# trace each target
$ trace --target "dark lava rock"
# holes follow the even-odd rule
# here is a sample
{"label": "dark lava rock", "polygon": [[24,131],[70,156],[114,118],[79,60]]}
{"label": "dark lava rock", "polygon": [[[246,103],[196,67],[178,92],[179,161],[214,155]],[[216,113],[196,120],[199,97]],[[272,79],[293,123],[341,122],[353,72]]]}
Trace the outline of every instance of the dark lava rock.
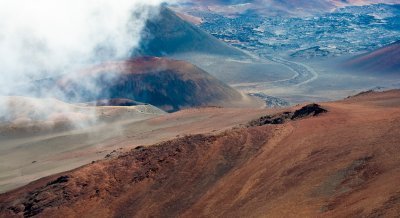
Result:
{"label": "dark lava rock", "polygon": [[51,185],[62,183],[65,183],[69,181],[69,176],[60,176],[60,177],[53,181],[47,184],[48,186]]}
{"label": "dark lava rock", "polygon": [[303,118],[309,116],[316,116],[322,113],[326,113],[328,111],[324,109],[319,105],[314,103],[315,104],[310,104],[305,106],[298,110],[296,110],[291,118],[291,120],[295,120]]}
{"label": "dark lava rock", "polygon": [[278,124],[282,124],[286,122],[288,120],[296,120],[304,118],[310,116],[316,116],[322,113],[328,112],[319,105],[314,103],[315,104],[309,104],[294,112],[285,112],[273,115],[269,115],[261,117],[255,120],[249,122],[248,127],[255,126],[261,126],[269,124],[275,125]]}
{"label": "dark lava rock", "polygon": [[257,119],[249,122],[248,126],[261,126],[269,124],[283,124],[286,120],[291,118],[292,114],[291,112],[283,112],[283,113],[270,116],[271,115],[264,116]]}

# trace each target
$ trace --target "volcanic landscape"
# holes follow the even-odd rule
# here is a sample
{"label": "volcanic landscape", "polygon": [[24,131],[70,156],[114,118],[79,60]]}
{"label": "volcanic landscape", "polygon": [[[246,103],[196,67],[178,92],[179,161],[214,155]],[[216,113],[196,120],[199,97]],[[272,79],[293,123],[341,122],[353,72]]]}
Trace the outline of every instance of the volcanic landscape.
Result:
{"label": "volcanic landscape", "polygon": [[[298,106],[279,111],[257,111],[251,113],[256,119],[244,118],[250,112],[235,114],[243,119],[232,127],[222,131],[191,134],[148,146],[134,146],[129,150],[110,152],[104,160],[95,161],[82,167],[41,179],[0,196],[1,217],[37,216],[42,217],[94,217],[119,217],[123,216],[138,217],[148,216],[187,217],[256,217],[260,216],[279,217],[347,217],[351,216],[368,217],[394,217],[400,213],[398,182],[400,178],[399,164],[400,110],[400,90],[384,92],[366,92],[340,101]],[[218,119],[230,110],[210,109],[184,111],[173,116],[177,120],[187,118],[188,114],[200,116],[214,113],[219,118],[209,118],[208,122],[225,123],[220,125],[230,126],[231,121]],[[171,117],[161,119],[157,118],[148,122],[167,122]],[[195,123],[199,129],[204,121]]]}
{"label": "volcanic landscape", "polygon": [[77,3],[73,1],[39,1],[31,3],[15,0],[0,6],[0,162],[0,218],[25,217],[304,217],[400,217],[400,46],[399,3],[393,0],[365,1],[312,0],[308,1],[246,0],[121,1],[117,4],[109,0]]}

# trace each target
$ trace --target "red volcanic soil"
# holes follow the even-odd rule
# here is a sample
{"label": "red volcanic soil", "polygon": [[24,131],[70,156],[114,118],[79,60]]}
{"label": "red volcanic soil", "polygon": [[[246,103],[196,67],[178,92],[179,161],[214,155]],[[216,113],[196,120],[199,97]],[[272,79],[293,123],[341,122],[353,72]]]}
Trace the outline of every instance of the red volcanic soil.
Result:
{"label": "red volcanic soil", "polygon": [[377,73],[377,74],[388,73],[400,73],[400,41],[396,42],[382,48],[376,50],[356,57],[352,59],[345,63],[345,66],[356,70],[360,70]]}
{"label": "red volcanic soil", "polygon": [[[317,105],[311,105],[295,112],[296,107],[287,113],[271,114],[251,122],[246,126],[234,128],[218,134],[205,134],[188,136],[147,147],[138,147],[126,153],[87,165],[77,169],[38,180],[16,190],[0,195],[0,217],[20,217],[24,216],[53,217],[317,217],[394,217],[400,215],[400,146],[400,90],[379,93],[369,92],[341,101],[321,104],[323,110]],[[265,120],[272,120],[282,118],[281,124],[266,124]]]}

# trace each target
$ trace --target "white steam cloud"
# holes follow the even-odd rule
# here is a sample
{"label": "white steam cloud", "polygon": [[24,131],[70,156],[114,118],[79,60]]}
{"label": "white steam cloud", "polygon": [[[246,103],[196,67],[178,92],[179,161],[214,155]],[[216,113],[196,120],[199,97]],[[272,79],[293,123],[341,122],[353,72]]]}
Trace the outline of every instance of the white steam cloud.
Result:
{"label": "white steam cloud", "polygon": [[[134,48],[138,46],[145,23],[151,16],[156,16],[160,5],[169,0],[41,0],[0,0],[0,96],[4,96],[14,92],[19,87],[29,81],[52,77],[59,74],[73,72],[82,67],[108,60],[127,58]],[[5,107],[9,104],[0,101],[0,116],[5,114],[10,108]],[[52,97],[50,92],[48,97]]]}
{"label": "white steam cloud", "polygon": [[31,79],[38,79],[45,75],[69,71],[88,63],[109,59],[113,59],[126,57],[130,51],[138,45],[143,27],[148,17],[155,13],[155,7],[161,4],[163,0],[120,0],[116,1],[110,0],[0,0],[0,70],[1,74],[0,87],[0,93],[4,93],[10,84],[14,84]]}

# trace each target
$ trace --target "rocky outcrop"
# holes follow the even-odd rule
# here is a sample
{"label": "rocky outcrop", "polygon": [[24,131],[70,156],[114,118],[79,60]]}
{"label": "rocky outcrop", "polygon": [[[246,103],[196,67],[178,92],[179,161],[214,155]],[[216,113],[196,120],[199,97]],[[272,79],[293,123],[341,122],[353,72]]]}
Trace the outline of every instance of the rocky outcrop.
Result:
{"label": "rocky outcrop", "polygon": [[249,122],[248,126],[261,126],[269,124],[282,124],[289,120],[296,120],[312,116],[317,116],[322,113],[326,113],[327,111],[317,104],[310,104],[305,106],[300,109],[293,112],[286,112],[280,113],[273,115],[267,115],[259,118],[255,120]]}
{"label": "rocky outcrop", "polygon": [[295,111],[291,117],[290,119],[293,120],[295,120],[311,116],[317,116],[322,113],[326,113],[328,111],[319,105],[314,103],[315,104],[310,104],[305,106],[300,109]]}

